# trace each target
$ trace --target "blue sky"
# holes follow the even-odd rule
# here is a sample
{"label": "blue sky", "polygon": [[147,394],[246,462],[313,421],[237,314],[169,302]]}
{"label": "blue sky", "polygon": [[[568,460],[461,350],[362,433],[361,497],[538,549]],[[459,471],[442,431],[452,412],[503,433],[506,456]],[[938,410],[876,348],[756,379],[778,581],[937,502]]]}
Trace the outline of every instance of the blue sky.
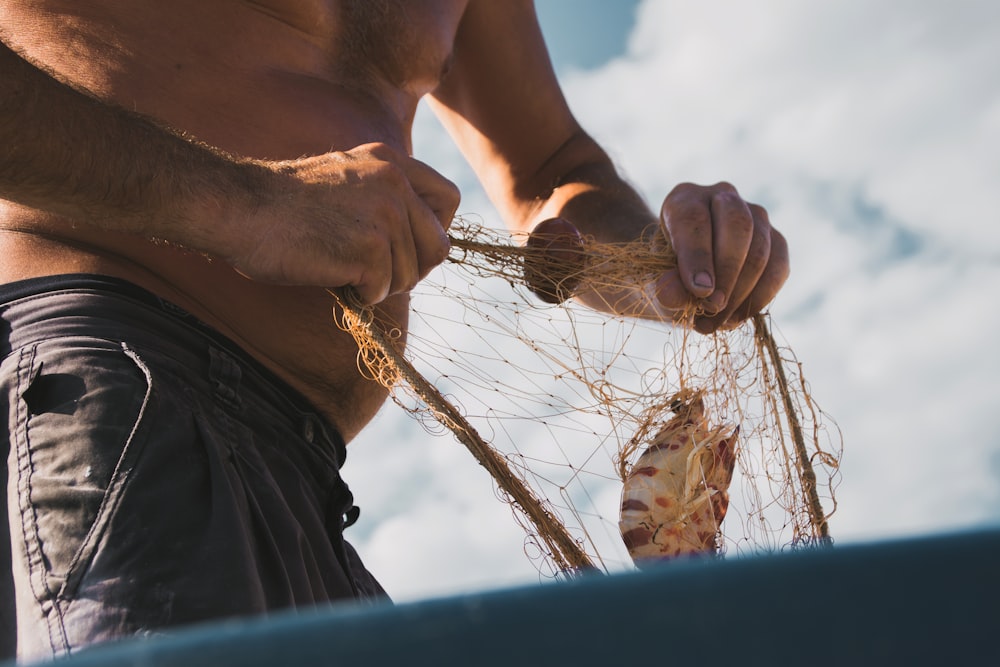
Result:
{"label": "blue sky", "polygon": [[[793,275],[770,309],[778,329],[800,359],[814,396],[844,432],[844,452],[833,535],[842,544],[952,531],[1000,523],[1000,440],[994,420],[1000,406],[1000,308],[1000,3],[959,1],[849,0],[833,3],[644,0],[637,2],[538,0],[539,13],[566,95],[581,122],[608,150],[622,171],[656,208],[674,183],[731,181],[746,198],[765,204],[790,243]],[[345,474],[364,513],[348,535],[397,599],[419,598],[539,580],[523,553],[523,535],[465,450],[446,437],[432,437],[394,406],[388,406],[352,446]],[[461,212],[499,226],[499,219],[432,116],[422,112],[416,125],[415,154],[457,182],[464,192]]]}
{"label": "blue sky", "polygon": [[636,9],[639,4],[638,0],[539,0],[536,4],[536,10],[553,62],[558,72],[595,69],[612,59],[625,54],[628,38],[634,26]]}

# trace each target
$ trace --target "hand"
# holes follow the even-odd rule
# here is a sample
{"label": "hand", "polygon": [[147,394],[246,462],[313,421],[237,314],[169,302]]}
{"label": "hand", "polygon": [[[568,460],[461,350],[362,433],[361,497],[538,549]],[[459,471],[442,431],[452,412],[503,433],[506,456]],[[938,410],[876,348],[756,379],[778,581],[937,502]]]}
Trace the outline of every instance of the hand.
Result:
{"label": "hand", "polygon": [[665,274],[656,284],[655,293],[660,305],[669,311],[679,312],[694,304],[699,306],[703,314],[696,314],[693,325],[698,332],[709,333],[721,328],[731,328],[761,310],[772,300],[786,280],[789,272],[788,251],[784,237],[771,227],[766,210],[759,206],[745,202],[730,183],[720,183],[712,186],[680,184],[667,196],[661,210],[661,221],[677,256],[677,268]]}
{"label": "hand", "polygon": [[225,240],[216,242],[227,250],[219,253],[247,278],[273,283],[330,287],[353,286],[366,303],[378,303],[393,294],[408,291],[446,258],[450,247],[446,233],[460,201],[457,187],[428,166],[383,144],[366,144],[350,150],[285,162],[262,163],[274,173],[274,187],[262,194],[255,207],[227,228]]}

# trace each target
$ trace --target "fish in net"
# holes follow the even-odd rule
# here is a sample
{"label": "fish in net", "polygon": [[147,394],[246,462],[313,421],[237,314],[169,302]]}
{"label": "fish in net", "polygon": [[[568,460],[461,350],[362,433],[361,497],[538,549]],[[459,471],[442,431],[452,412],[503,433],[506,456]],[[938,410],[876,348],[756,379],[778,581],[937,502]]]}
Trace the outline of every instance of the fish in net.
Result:
{"label": "fish in net", "polygon": [[578,236],[558,224],[536,228],[531,237],[513,235],[459,218],[448,231],[453,246],[447,262],[414,290],[405,348],[402,331],[378,316],[349,290],[334,290],[336,322],[356,338],[361,373],[390,389],[395,402],[422,422],[429,432],[458,438],[495,480],[497,493],[526,532],[525,551],[543,576],[570,577],[586,571],[623,571],[643,562],[687,556],[720,557],[830,544],[829,519],[834,511],[843,439],[834,421],[819,408],[789,347],[776,338],[768,315],[758,314],[732,330],[702,336],[684,325],[695,313],[679,313],[676,325],[594,310],[570,297],[602,294],[606,301],[638,293],[676,262],[667,243],[606,244]]}

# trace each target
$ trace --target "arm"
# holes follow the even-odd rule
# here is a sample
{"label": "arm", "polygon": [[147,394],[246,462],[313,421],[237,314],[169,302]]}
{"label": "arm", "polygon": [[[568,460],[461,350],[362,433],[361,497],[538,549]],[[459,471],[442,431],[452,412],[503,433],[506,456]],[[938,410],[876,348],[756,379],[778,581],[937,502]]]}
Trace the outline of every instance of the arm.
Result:
{"label": "arm", "polygon": [[637,294],[627,304],[617,297],[590,300],[592,306],[614,303],[618,310],[647,317],[670,319],[688,304],[699,304],[706,313],[695,322],[698,329],[706,332],[742,319],[769,303],[787,275],[787,256],[781,236],[770,227],[764,209],[746,204],[728,184],[705,187],[681,184],[666,197],[658,217],[619,175],[605,152],[580,128],[564,100],[548,57],[530,0],[512,0],[502,3],[472,0],[457,35],[454,67],[434,95],[434,109],[466,155],[498,210],[515,230],[528,231],[544,219],[560,216],[570,220],[583,233],[604,241],[631,241],[662,225],[678,256],[678,268],[662,277],[650,290],[653,300]]}
{"label": "arm", "polygon": [[218,257],[251,278],[268,282],[325,286],[353,285],[369,303],[408,289],[446,256],[448,247],[443,225],[452,218],[459,196],[454,186],[428,167],[379,143],[284,163],[236,158],[194,141],[138,115],[107,104],[52,78],[0,42],[0,161],[0,197],[94,227],[168,241]]}
{"label": "arm", "polygon": [[267,177],[262,168],[249,164],[237,164],[220,154],[159,127],[147,119],[107,105],[52,78],[0,42],[0,143],[7,148],[0,158],[0,193],[9,200],[108,229],[170,240],[202,251],[212,248],[209,230],[193,223],[195,213],[213,200],[248,209],[255,203],[253,194]]}

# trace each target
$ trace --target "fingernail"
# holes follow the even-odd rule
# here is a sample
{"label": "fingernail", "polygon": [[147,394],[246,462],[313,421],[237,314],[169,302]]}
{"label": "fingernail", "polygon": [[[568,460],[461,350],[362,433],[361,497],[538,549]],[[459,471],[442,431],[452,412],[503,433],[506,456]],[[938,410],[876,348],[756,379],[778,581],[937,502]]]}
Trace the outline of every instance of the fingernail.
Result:
{"label": "fingernail", "polygon": [[703,288],[713,288],[714,283],[710,274],[704,271],[702,271],[695,274],[693,278],[693,283],[696,287]]}

